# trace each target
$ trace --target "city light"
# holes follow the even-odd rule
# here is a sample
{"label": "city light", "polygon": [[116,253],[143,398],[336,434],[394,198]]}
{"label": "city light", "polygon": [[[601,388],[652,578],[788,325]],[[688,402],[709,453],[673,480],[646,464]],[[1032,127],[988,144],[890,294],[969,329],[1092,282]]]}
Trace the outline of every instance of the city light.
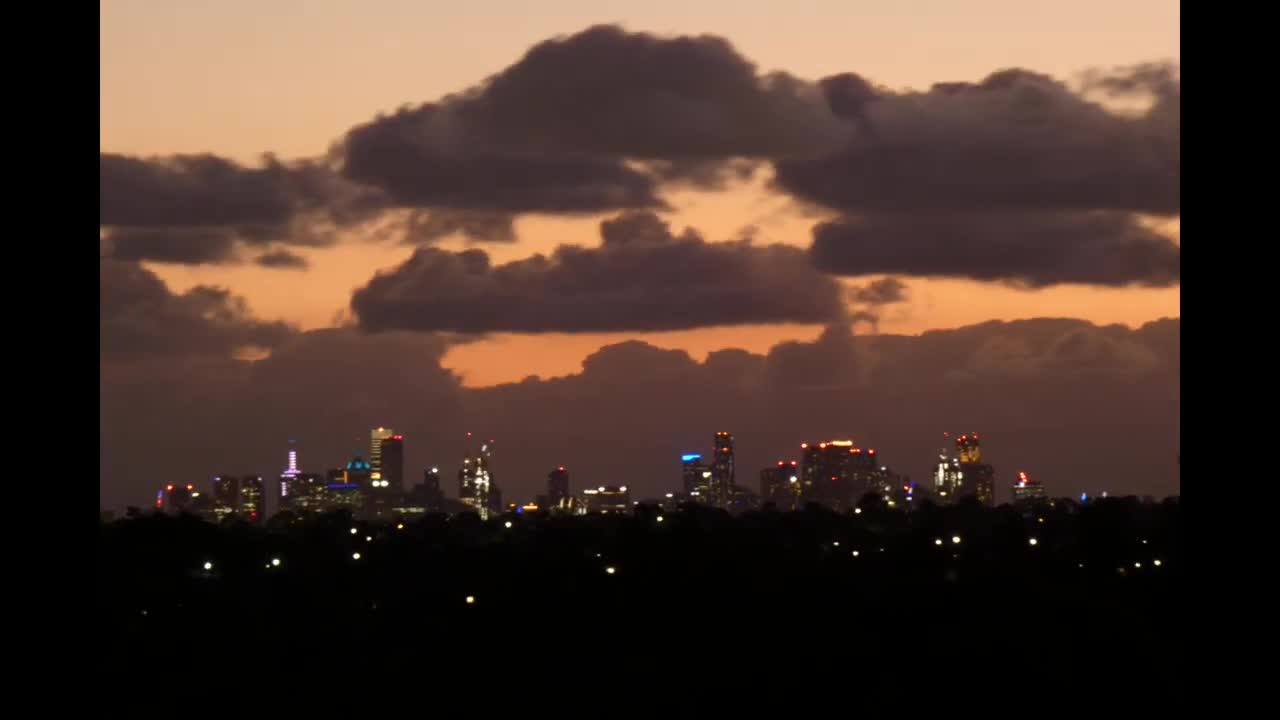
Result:
{"label": "city light", "polygon": [[1036,546],[1038,544],[1038,540],[1034,537],[1028,539],[1028,544],[1032,546]]}
{"label": "city light", "polygon": [[605,570],[607,574],[612,575],[616,573],[616,568],[615,568],[611,566],[605,568]]}
{"label": "city light", "polygon": [[862,508],[859,507],[854,509],[855,514],[861,514],[862,512]]}
{"label": "city light", "polygon": [[396,526],[398,530],[403,530],[405,526],[404,525],[403,523],[400,523]]}
{"label": "city light", "polygon": [[961,537],[957,535],[952,537],[952,540],[953,544],[960,544],[961,542]]}
{"label": "city light", "polygon": [[280,558],[273,558],[271,561],[271,565],[274,567],[278,567],[282,564]]}
{"label": "city light", "polygon": [[469,605],[471,605],[475,603],[475,597],[470,595],[469,595],[465,597],[465,603]]}
{"label": "city light", "polygon": [[366,536],[365,541],[368,542],[372,542],[373,539],[372,536]]}
{"label": "city light", "polygon": [[352,555],[353,560],[360,560],[362,555],[358,552],[354,552]]}
{"label": "city light", "polygon": [[354,535],[358,534],[358,529],[354,527],[350,529],[350,534]]}
{"label": "city light", "polygon": [[203,565],[203,569],[207,571],[211,570],[213,568],[213,564],[210,562],[206,561]]}
{"label": "city light", "polygon": [[660,523],[664,521],[664,516],[660,515],[656,517],[656,521]]}
{"label": "city light", "polygon": [[935,546],[939,546],[943,545],[943,540],[940,538],[936,538],[934,542]]}
{"label": "city light", "polygon": [[507,521],[503,524],[505,528],[510,529],[513,525],[511,521]]}
{"label": "city light", "polygon": [[853,551],[852,552],[852,557],[859,557],[860,555],[859,551],[855,550]]}
{"label": "city light", "polygon": [[1157,559],[1153,560],[1153,565],[1157,567],[1159,567],[1162,565],[1162,561],[1160,559]]}

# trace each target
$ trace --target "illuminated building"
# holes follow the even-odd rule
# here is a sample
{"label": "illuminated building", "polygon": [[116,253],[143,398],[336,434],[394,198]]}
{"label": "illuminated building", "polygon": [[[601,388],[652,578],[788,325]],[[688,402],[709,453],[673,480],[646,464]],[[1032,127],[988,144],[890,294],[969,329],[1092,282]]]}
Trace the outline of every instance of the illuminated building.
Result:
{"label": "illuminated building", "polygon": [[158,507],[168,513],[178,514],[189,511],[193,498],[199,495],[194,489],[194,485],[177,485],[169,484],[158,497]]}
{"label": "illuminated building", "polygon": [[262,477],[254,475],[246,476],[223,475],[214,478],[213,483],[212,514],[218,520],[222,520],[232,515],[249,522],[261,522],[265,515]]}
{"label": "illuminated building", "polygon": [[712,501],[712,486],[713,472],[712,468],[703,463],[700,454],[689,453],[681,456],[682,466],[682,476],[684,493],[690,501],[709,505]]}
{"label": "illuminated building", "polygon": [[736,514],[752,511],[759,510],[761,506],[761,497],[745,488],[733,484],[729,489],[724,508],[731,513]]}
{"label": "illuminated building", "polygon": [[382,445],[383,441],[389,439],[395,435],[394,431],[389,428],[378,427],[370,431],[371,440],[369,453],[370,479],[381,481],[383,477],[383,458]]}
{"label": "illuminated building", "polygon": [[720,507],[725,507],[735,486],[734,451],[734,438],[729,432],[717,432],[714,437],[714,454],[712,462],[711,504]]}
{"label": "illuminated building", "polygon": [[631,496],[626,486],[601,486],[597,488],[588,488],[583,491],[586,511],[590,513],[598,512],[604,514],[613,514],[629,512],[632,508]]}
{"label": "illuminated building", "polygon": [[1013,494],[1013,500],[1015,504],[1029,503],[1043,501],[1046,497],[1046,493],[1042,483],[1038,480],[1030,479],[1025,471],[1018,473],[1018,482],[1014,484],[1012,488]]}
{"label": "illuminated building", "polygon": [[364,496],[365,504],[364,515],[370,519],[388,519],[396,513],[393,508],[404,500],[404,456],[403,435],[394,434],[384,437],[377,437],[390,430],[379,428],[372,431],[375,438],[372,442],[377,450],[377,460],[371,459],[369,463],[369,482]]}
{"label": "illuminated building", "polygon": [[948,457],[945,448],[940,452],[939,459],[934,471],[934,491],[939,501],[945,503],[953,503],[966,496],[973,496],[986,507],[995,507],[995,472],[992,466],[981,462],[981,451],[978,433],[971,435],[960,435],[954,442],[956,455]]}
{"label": "illuminated building", "polygon": [[876,462],[876,453],[874,449],[864,450],[855,446],[852,440],[832,440],[824,442],[802,444],[803,462],[800,475],[801,497],[804,502],[816,502],[838,511],[852,508],[858,499],[874,487],[880,472]]}
{"label": "illuminated building", "polygon": [[544,506],[548,508],[560,508],[566,506],[570,496],[569,475],[565,467],[561,466],[550,472],[548,476],[547,496]]}
{"label": "illuminated building", "polygon": [[943,504],[954,503],[961,494],[964,477],[959,458],[949,456],[945,448],[940,451],[933,473],[933,490],[938,502]]}
{"label": "illuminated building", "polygon": [[478,452],[472,453],[470,449],[471,433],[467,433],[468,447],[463,463],[463,467],[459,470],[459,497],[462,502],[476,511],[482,519],[487,519],[491,514],[500,511],[501,494],[497,489],[493,480],[491,466],[492,456],[491,443],[482,443]]}
{"label": "illuminated building", "polygon": [[970,488],[980,503],[987,507],[995,507],[995,490],[996,486],[994,469],[991,465],[976,463],[962,463],[961,467],[966,479],[966,489]]}
{"label": "illuminated building", "polygon": [[320,513],[326,511],[326,479],[318,473],[301,473],[289,484],[290,490],[290,500],[289,509],[295,512],[306,513]]}
{"label": "illuminated building", "polygon": [[[295,504],[295,500],[301,490],[297,486],[297,481],[301,473],[298,467],[298,456],[297,451],[291,448],[287,453],[287,466],[280,474],[278,486],[278,496],[281,509],[292,508]],[[291,446],[293,441],[290,441]]]}
{"label": "illuminated building", "polygon": [[382,440],[381,445],[381,487],[397,494],[404,492],[404,440],[402,435],[397,434]]}
{"label": "illuminated building", "polygon": [[800,508],[801,486],[799,480],[799,469],[797,461],[784,461],[780,460],[775,467],[766,468],[760,472],[761,489],[760,496],[766,502],[772,502],[779,510],[794,510]]}

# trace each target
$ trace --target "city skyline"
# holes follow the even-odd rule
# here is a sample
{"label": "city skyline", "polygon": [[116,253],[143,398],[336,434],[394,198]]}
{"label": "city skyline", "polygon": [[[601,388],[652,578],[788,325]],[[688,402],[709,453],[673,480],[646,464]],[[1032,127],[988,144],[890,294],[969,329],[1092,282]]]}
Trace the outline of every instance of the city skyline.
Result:
{"label": "city skyline", "polygon": [[[902,14],[890,2],[820,3],[779,25],[768,7],[698,10],[661,2],[612,17],[573,1],[514,32],[497,30],[470,10],[361,6],[336,0],[301,10],[230,2],[210,9],[131,1],[101,6],[101,504],[118,509],[168,483],[227,471],[276,473],[281,439],[298,437],[303,458],[332,453],[325,466],[341,466],[354,438],[383,422],[405,435],[405,483],[453,452],[453,438],[469,427],[497,439],[510,499],[531,497],[550,466],[646,491],[665,458],[699,446],[706,428],[732,427],[741,451],[734,483],[747,488],[794,438],[857,437],[895,458],[931,458],[938,428],[981,428],[1000,444],[1000,457],[1069,495],[1097,489],[1156,496],[1177,494],[1180,351],[1180,88],[1177,2],[1084,3],[1033,11],[1001,1]],[[916,479],[930,472],[925,462],[902,469]]]}

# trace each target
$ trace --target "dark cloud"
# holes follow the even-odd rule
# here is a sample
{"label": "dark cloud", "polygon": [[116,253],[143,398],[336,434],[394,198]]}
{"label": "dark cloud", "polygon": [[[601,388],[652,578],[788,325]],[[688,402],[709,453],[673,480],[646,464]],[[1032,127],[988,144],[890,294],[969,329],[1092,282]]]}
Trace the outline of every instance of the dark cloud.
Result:
{"label": "dark cloud", "polygon": [[816,225],[811,252],[814,265],[825,272],[851,276],[890,273],[919,276],[953,277],[987,281],[1005,281],[1024,287],[1041,287],[1065,282],[1109,286],[1169,287],[1180,282],[1180,247],[1172,240],[1138,223],[1132,216],[1114,213],[1003,213],[995,214],[889,216],[875,215],[860,220],[846,219]]}
{"label": "dark cloud", "polygon": [[898,279],[893,277],[887,277],[872,282],[866,286],[851,288],[849,295],[852,302],[877,306],[902,302],[906,300],[906,285]]}
{"label": "dark cloud", "polygon": [[303,257],[287,250],[281,249],[259,255],[255,260],[255,263],[264,267],[301,270],[308,267],[308,261]]}
{"label": "dark cloud", "polygon": [[491,242],[510,243],[516,240],[513,215],[505,213],[440,209],[434,209],[429,211],[413,211],[409,216],[405,242],[410,244],[433,243],[451,235],[458,234],[473,242]]}
{"label": "dark cloud", "polygon": [[368,448],[368,428],[387,424],[406,434],[409,477],[418,478],[424,466],[440,466],[452,495],[466,430],[496,439],[495,477],[513,502],[542,492],[547,468],[567,465],[575,489],[602,483],[627,484],[636,498],[657,496],[679,486],[679,454],[708,450],[712,432],[728,429],[737,436],[739,483],[755,487],[758,469],[781,458],[797,459],[801,441],[845,435],[878,450],[885,463],[924,482],[944,430],[982,432],[985,454],[996,467],[1002,500],[1017,470],[1034,472],[1056,493],[1177,493],[1180,320],[1161,320],[1134,330],[1063,318],[984,324],[911,336],[856,336],[837,323],[812,342],[782,343],[763,355],[728,348],[697,362],[686,353],[634,341],[604,347],[584,360],[582,371],[565,377],[466,390],[440,363],[447,346],[441,337],[419,333],[363,333],[351,328],[292,334],[266,359],[255,362],[156,351],[104,359],[102,392],[103,502],[109,507],[139,502],[175,474],[201,484],[218,472],[276,473],[283,465],[287,440],[296,437],[305,469],[323,471]]}
{"label": "dark cloud", "polygon": [[175,294],[153,273],[135,263],[104,259],[100,263],[100,321],[101,355],[103,359],[145,355],[187,355],[228,356],[240,348],[276,346],[295,333],[295,329],[284,323],[262,321],[253,317],[242,299],[221,288],[198,286],[181,294]]}
{"label": "dark cloud", "polygon": [[190,227],[168,228],[130,227],[109,232],[103,242],[106,256],[123,261],[149,261],[192,265],[233,262],[237,259],[237,239],[234,232],[220,227]]}
{"label": "dark cloud", "polygon": [[192,264],[233,262],[241,260],[238,248],[276,243],[317,246],[334,242],[333,229],[375,216],[386,203],[380,191],[357,187],[314,161],[285,163],[266,155],[260,167],[248,167],[214,155],[183,155],[155,158],[142,158],[100,152],[100,220],[108,255],[117,259]]}
{"label": "dark cloud", "polygon": [[754,246],[747,242],[707,243],[691,228],[677,236],[652,212],[628,213],[601,224],[602,247],[561,246],[549,257],[539,255],[492,267],[486,253],[475,249],[456,253],[423,247],[399,268],[378,275],[354,293],[351,305],[362,327],[369,330],[402,329],[468,332],[592,332],[638,330],[669,330],[721,325],[824,322],[841,315],[841,290],[834,279],[812,270],[803,251],[786,245]]}
{"label": "dark cloud", "polygon": [[1050,77],[1023,70],[1003,70],[978,83],[941,83],[926,92],[888,93],[871,91],[864,83],[843,76],[823,82],[830,103],[842,114],[858,113],[863,129],[842,150],[817,158],[780,160],[777,164],[776,185],[806,200],[848,212],[992,211],[1001,210],[1111,210],[1173,215],[1179,212],[1180,159],[1179,86],[1172,66],[1145,66],[1139,71],[1122,71],[1092,76],[1088,87],[1131,94],[1144,87],[1160,99],[1137,117],[1109,109]]}
{"label": "dark cloud", "polygon": [[[385,189],[400,205],[507,211],[576,212],[660,207],[654,179],[718,188],[733,179],[746,177],[755,165],[748,160],[810,155],[839,147],[849,128],[832,114],[817,87],[780,73],[762,75],[722,37],[662,37],[603,26],[537,44],[513,65],[466,92],[380,118],[351,130],[334,151],[348,178]],[[635,169],[627,161],[637,161],[648,173]]]}

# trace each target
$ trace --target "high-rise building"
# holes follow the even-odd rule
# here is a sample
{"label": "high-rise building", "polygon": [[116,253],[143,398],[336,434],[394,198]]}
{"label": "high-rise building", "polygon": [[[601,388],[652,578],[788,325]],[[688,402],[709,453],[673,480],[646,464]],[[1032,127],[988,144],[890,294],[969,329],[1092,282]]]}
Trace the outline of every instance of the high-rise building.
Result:
{"label": "high-rise building", "polygon": [[940,452],[938,461],[934,469],[934,492],[939,502],[954,503],[967,496],[973,496],[984,505],[994,508],[995,486],[995,474],[993,466],[981,462],[981,448],[977,433],[957,437],[954,442],[955,456],[949,456],[945,448]]}
{"label": "high-rise building", "polygon": [[764,502],[772,502],[779,510],[793,510],[799,508],[801,493],[801,486],[799,480],[799,469],[797,461],[789,461],[779,460],[775,467],[766,468],[760,472],[761,484],[760,496]]}
{"label": "high-rise building", "polygon": [[378,427],[370,430],[370,448],[369,453],[370,479],[379,481],[383,480],[383,465],[382,442],[396,435],[391,428]]}
{"label": "high-rise building", "polygon": [[736,484],[734,461],[734,439],[731,433],[725,432],[717,432],[714,437],[714,456],[712,462],[712,473],[711,504],[721,508],[726,506]]}
{"label": "high-rise building", "polygon": [[867,492],[873,489],[880,470],[876,464],[875,450],[865,450],[854,446],[853,440],[830,440],[825,442],[803,444],[803,464],[801,468],[801,496],[804,502],[816,502],[838,511],[850,509]]}
{"label": "high-rise building", "polygon": [[682,466],[682,477],[684,493],[690,501],[702,504],[711,504],[713,500],[713,469],[702,461],[702,455],[694,453],[688,453],[681,456]]}
{"label": "high-rise building", "polygon": [[1012,486],[1014,504],[1032,503],[1044,500],[1046,496],[1045,488],[1040,481],[1031,479],[1026,472],[1022,471],[1018,475],[1018,482]]}
{"label": "high-rise building", "polygon": [[166,512],[177,514],[189,511],[194,497],[198,496],[193,485],[177,485],[171,484],[166,486],[162,494],[158,496],[158,506]]}
{"label": "high-rise building", "polygon": [[587,512],[599,512],[605,514],[616,514],[629,512],[632,508],[631,496],[626,486],[602,486],[595,488],[588,488],[583,491],[585,504]]}
{"label": "high-rise building", "polygon": [[[298,479],[301,474],[298,465],[298,454],[291,446],[287,453],[287,460],[286,467],[280,474],[278,485],[278,496],[281,509],[292,509],[299,494]],[[290,441],[290,446],[294,441]]]}
{"label": "high-rise building", "polygon": [[216,519],[221,520],[233,515],[246,522],[257,523],[265,519],[263,483],[261,476],[253,475],[246,476],[220,475],[213,479],[213,493],[212,514]]}
{"label": "high-rise building", "polygon": [[408,502],[413,505],[419,505],[425,508],[425,512],[440,512],[444,507],[444,497],[440,482],[440,472],[438,467],[432,467],[424,470],[423,482],[415,486],[408,495]]}
{"label": "high-rise building", "polygon": [[544,509],[550,509],[567,508],[570,495],[569,482],[569,475],[565,467],[561,466],[551,471],[548,476],[548,481],[546,501]]}
{"label": "high-rise building", "polygon": [[[482,519],[487,519],[495,509],[495,504],[500,502],[501,496],[494,483],[491,466],[492,456],[492,443],[481,443],[478,452],[471,452],[471,433],[467,433],[468,445],[462,467],[459,471],[459,499],[478,513]],[[500,504],[495,511],[500,512]]]}
{"label": "high-rise building", "polygon": [[938,459],[933,470],[933,491],[937,501],[943,504],[954,503],[962,494],[964,477],[959,458],[950,456],[945,447],[939,451]]}
{"label": "high-rise building", "polygon": [[396,494],[404,493],[404,440],[402,435],[397,434],[381,440],[381,470],[380,487]]}

